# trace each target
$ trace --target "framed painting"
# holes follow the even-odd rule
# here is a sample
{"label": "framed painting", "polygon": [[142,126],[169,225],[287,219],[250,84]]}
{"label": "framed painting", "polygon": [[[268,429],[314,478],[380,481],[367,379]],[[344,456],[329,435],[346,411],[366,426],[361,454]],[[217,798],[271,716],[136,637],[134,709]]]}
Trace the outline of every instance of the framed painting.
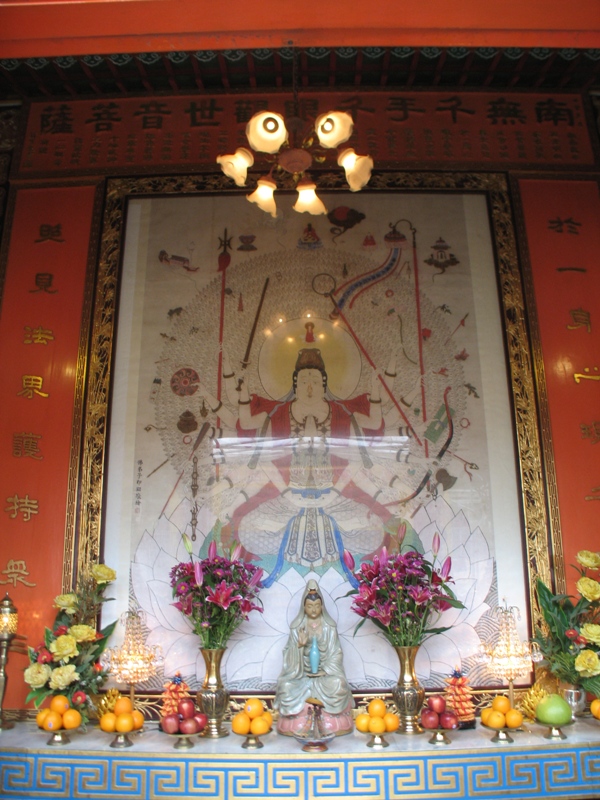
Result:
{"label": "framed painting", "polygon": [[531,595],[531,575],[549,578],[551,561],[530,352],[508,193],[503,175],[381,173],[358,195],[324,185],[321,194],[329,213],[314,217],[292,211],[292,196],[284,196],[277,218],[270,217],[214,175],[109,180],[94,312],[82,478],[80,563],[102,549],[105,561],[118,570],[116,610],[143,609],[148,643],[162,646],[165,679],[179,672],[193,688],[205,677],[197,636],[174,605],[169,575],[176,562],[187,559],[183,534],[191,540],[194,554],[204,556],[211,541],[225,551],[236,543],[264,570],[263,613],[253,612],[230,640],[223,662],[228,689],[242,693],[273,691],[282,663],[282,652],[308,578],[317,579],[341,638],[347,677],[354,691],[383,691],[397,682],[397,660],[392,647],[370,622],[354,632],[359,618],[351,611],[350,582],[342,554],[347,549],[358,563],[386,549],[411,546],[441,562],[450,555],[455,592],[465,607],[443,612],[448,632],[429,638],[419,650],[416,670],[427,688],[437,687],[457,667],[468,672],[472,686],[495,683],[478,657],[482,646],[498,633],[497,607],[504,602],[524,611],[519,634],[526,639],[537,613]]}

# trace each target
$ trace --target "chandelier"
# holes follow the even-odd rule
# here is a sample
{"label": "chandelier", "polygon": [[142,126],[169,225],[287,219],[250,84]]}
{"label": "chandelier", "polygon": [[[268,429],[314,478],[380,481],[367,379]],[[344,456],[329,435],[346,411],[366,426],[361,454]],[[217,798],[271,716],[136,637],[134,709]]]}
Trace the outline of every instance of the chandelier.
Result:
{"label": "chandelier", "polygon": [[[268,155],[272,164],[270,171],[257,180],[257,189],[246,197],[249,201],[256,204],[264,211],[276,218],[277,212],[274,193],[278,187],[277,180],[288,176],[292,177],[298,196],[293,208],[298,212],[307,212],[314,215],[327,213],[327,209],[316,193],[316,184],[307,173],[313,162],[324,163],[328,151],[348,141],[353,131],[353,119],[349,113],[342,111],[329,111],[320,115],[301,139],[304,123],[297,115],[288,120],[288,128],[282,115],[271,111],[262,111],[253,115],[246,127],[246,136],[250,149],[241,146],[234,154],[219,155],[216,160],[225,175],[233,179],[238,186],[245,186],[248,170],[254,163],[254,156],[251,150]],[[343,168],[351,191],[360,191],[369,181],[374,162],[369,155],[358,155],[353,148],[347,147],[338,151],[337,164]]]}
{"label": "chandelier", "polygon": [[149,647],[145,644],[143,627],[145,618],[144,612],[140,610],[127,612],[122,616],[121,621],[125,628],[124,641],[121,647],[115,647],[106,651],[101,660],[104,667],[111,672],[116,682],[129,684],[132,703],[134,699],[134,688],[136,684],[145,682],[155,675],[163,660],[160,646]]}
{"label": "chandelier", "polygon": [[508,683],[511,707],[514,707],[514,680],[519,677],[532,671],[533,667],[532,661],[539,661],[535,648],[533,653],[528,642],[521,642],[517,631],[516,622],[520,618],[519,609],[515,607],[508,607],[506,600],[504,598],[504,606],[496,607],[496,614],[499,620],[499,628],[498,637],[495,643],[481,643],[479,659],[495,677]]}

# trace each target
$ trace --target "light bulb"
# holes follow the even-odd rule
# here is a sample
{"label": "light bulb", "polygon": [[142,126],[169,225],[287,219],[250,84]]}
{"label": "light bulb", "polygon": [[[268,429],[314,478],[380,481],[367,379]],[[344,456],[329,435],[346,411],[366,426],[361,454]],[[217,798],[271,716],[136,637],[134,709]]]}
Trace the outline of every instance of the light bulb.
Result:
{"label": "light bulb", "polygon": [[350,115],[347,111],[329,111],[325,114],[321,114],[315,123],[315,129],[320,142],[323,147],[336,147],[343,142],[347,142],[352,135],[352,131],[354,124]]}
{"label": "light bulb", "polygon": [[309,178],[304,178],[297,184],[298,198],[292,209],[300,213],[307,212],[314,215],[327,214],[327,209],[315,193],[316,186]]}
{"label": "light bulb", "polygon": [[352,192],[360,191],[368,182],[371,176],[371,172],[373,167],[373,161],[370,156],[360,156],[355,153],[354,149],[348,148],[343,151],[338,158],[338,165],[343,167],[345,171],[347,181]]}
{"label": "light bulb", "polygon": [[275,182],[270,177],[262,177],[257,182],[257,188],[254,192],[247,196],[248,201],[255,203],[264,211],[271,214],[274,218],[278,215],[273,194],[277,187]]}
{"label": "light bulb", "polygon": [[221,155],[217,156],[216,162],[221,165],[222,170],[225,175],[233,179],[238,186],[244,186],[246,181],[248,168],[252,166],[255,161],[251,152],[245,148],[238,148],[234,154]]}
{"label": "light bulb", "polygon": [[276,153],[288,138],[288,133],[286,129],[283,117],[279,113],[268,111],[256,113],[249,121],[246,128],[246,136],[250,145],[254,150],[271,154]]}

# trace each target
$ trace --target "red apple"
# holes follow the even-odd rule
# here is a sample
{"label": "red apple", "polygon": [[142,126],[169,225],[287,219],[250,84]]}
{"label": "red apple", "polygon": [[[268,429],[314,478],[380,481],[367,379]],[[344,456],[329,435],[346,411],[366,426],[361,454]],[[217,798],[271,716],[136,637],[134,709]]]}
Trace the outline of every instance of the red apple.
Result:
{"label": "red apple", "polygon": [[440,716],[440,724],[442,728],[451,730],[459,728],[459,721],[457,715],[452,711],[444,711]]}
{"label": "red apple", "polygon": [[423,708],[421,714],[421,723],[424,728],[429,729],[435,729],[439,727],[439,715],[434,710],[427,708]]}
{"label": "red apple", "polygon": [[178,706],[178,710],[179,714],[182,719],[188,719],[193,718],[196,711],[194,701],[190,698],[184,698],[179,701]]}
{"label": "red apple", "polygon": [[195,712],[194,717],[198,725],[198,732],[201,732],[206,726],[208,722],[208,718],[207,715],[201,712]]}
{"label": "red apple", "polygon": [[194,717],[182,719],[179,724],[179,732],[185,734],[190,735],[195,734],[199,732],[198,724]]}
{"label": "red apple", "polygon": [[172,734],[179,732],[179,718],[178,714],[173,713],[166,716],[162,718],[160,723],[162,728],[165,733]]}
{"label": "red apple", "polygon": [[444,712],[446,708],[446,702],[443,696],[439,695],[434,695],[428,698],[428,708],[437,713],[440,714]]}

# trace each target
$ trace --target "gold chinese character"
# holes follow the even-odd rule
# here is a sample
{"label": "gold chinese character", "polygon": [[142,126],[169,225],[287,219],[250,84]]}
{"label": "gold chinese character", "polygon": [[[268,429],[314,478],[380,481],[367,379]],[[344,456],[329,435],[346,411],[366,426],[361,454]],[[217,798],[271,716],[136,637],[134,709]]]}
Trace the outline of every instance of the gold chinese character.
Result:
{"label": "gold chinese character", "polygon": [[57,292],[59,290],[51,289],[53,281],[53,274],[49,273],[37,273],[35,276],[35,284],[37,288],[29,291],[32,293],[43,292],[52,294]]}
{"label": "gold chinese character", "polygon": [[5,508],[4,511],[10,514],[10,518],[15,519],[20,511],[23,515],[25,523],[26,522],[30,521],[33,514],[39,514],[38,501],[36,500],[31,500],[27,494],[24,498],[19,498],[17,494],[13,497],[6,498],[6,502],[11,504]]}
{"label": "gold chinese character", "polygon": [[[590,367],[585,367],[583,373],[574,373],[574,381],[578,384],[583,380],[587,380],[600,381],[600,374],[590,374]],[[593,369],[595,373],[598,373],[598,368],[596,365]]]}
{"label": "gold chinese character", "polygon": [[17,393],[17,396],[23,396],[30,400],[36,394],[42,397],[49,397],[47,393],[41,391],[43,383],[43,377],[28,375],[22,375],[22,383],[23,389]]}
{"label": "gold chinese character", "polygon": [[592,494],[584,497],[586,501],[596,500],[600,500],[600,486],[596,487],[593,487],[591,490]]}
{"label": "gold chinese character", "polygon": [[573,330],[582,327],[586,327],[588,332],[591,333],[591,315],[589,311],[586,311],[581,308],[570,310],[570,314],[574,324],[565,326],[570,330]]}
{"label": "gold chinese character", "polygon": [[34,329],[29,326],[24,327],[25,332],[24,344],[40,344],[47,345],[48,341],[53,341],[55,338],[52,331],[44,328],[40,327]]}
{"label": "gold chinese character", "polygon": [[20,433],[13,433],[13,457],[28,457],[37,460],[44,459],[38,446],[38,442],[43,436],[29,432],[22,432]]}
{"label": "gold chinese character", "polygon": [[8,561],[6,569],[2,570],[2,574],[7,576],[7,580],[0,579],[0,584],[6,584],[11,583],[15,588],[18,582],[19,582],[28,587],[33,587],[37,584],[27,581],[24,577],[30,575],[26,568],[26,564],[24,560],[14,560],[12,559]]}
{"label": "gold chinese character", "polygon": [[64,242],[64,239],[60,238],[62,235],[62,225],[60,224],[53,225],[49,224],[41,224],[39,230],[39,238],[34,241],[37,243],[48,241],[52,241],[60,243]]}

